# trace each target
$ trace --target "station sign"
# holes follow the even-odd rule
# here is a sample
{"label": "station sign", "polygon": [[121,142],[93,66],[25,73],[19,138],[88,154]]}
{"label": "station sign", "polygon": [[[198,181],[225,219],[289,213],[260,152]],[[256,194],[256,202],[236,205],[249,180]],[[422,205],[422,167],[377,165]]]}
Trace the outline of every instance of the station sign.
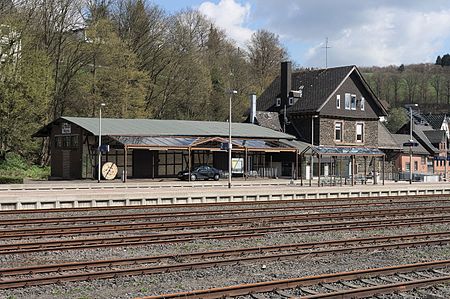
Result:
{"label": "station sign", "polygon": [[406,142],[402,144],[404,145],[402,146],[409,147],[417,147],[419,144],[416,142]]}

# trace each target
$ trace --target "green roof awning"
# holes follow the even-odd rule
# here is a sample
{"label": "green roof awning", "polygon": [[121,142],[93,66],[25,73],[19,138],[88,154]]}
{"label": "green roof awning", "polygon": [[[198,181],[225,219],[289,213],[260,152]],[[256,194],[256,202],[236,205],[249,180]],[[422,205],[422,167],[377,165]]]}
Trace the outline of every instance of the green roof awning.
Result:
{"label": "green roof awning", "polygon": [[[107,136],[159,136],[182,137],[227,137],[229,133],[229,122],[201,121],[177,120],[141,119],[124,119],[102,118],[102,135]],[[286,139],[293,140],[295,136],[249,123],[232,123],[232,137],[237,138]],[[50,128],[54,123],[68,122],[76,125],[97,136],[99,133],[99,118],[70,117],[61,117],[46,126],[34,134],[33,137],[44,137],[49,136]]]}

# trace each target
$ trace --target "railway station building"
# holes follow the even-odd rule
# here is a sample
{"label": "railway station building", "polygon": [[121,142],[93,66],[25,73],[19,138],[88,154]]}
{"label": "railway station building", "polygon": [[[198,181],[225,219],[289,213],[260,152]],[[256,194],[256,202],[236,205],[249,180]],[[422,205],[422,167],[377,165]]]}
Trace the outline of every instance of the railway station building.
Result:
{"label": "railway station building", "polygon": [[[122,119],[102,118],[101,130],[102,156],[101,165],[110,162],[116,164],[118,171],[117,178],[165,178],[176,177],[179,171],[202,165],[209,165],[223,171],[226,176],[228,171],[228,122],[140,119]],[[232,123],[232,160],[233,176],[246,176],[297,177],[299,154],[308,144],[295,140],[295,136],[249,123]],[[98,146],[100,127],[98,118],[62,117],[48,124],[33,135],[35,137],[49,137],[51,144],[51,179],[91,179],[96,177]]]}

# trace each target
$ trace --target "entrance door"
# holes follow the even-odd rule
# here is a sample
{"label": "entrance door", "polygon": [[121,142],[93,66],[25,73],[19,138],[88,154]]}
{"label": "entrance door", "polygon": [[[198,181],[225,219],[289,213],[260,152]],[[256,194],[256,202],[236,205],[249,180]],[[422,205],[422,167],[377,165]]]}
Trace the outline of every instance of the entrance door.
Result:
{"label": "entrance door", "polygon": [[71,154],[70,150],[62,150],[62,176],[64,179],[68,179],[71,178],[70,173],[70,152]]}
{"label": "entrance door", "polygon": [[154,178],[153,153],[152,151],[144,149],[134,149],[133,152],[133,177],[138,178]]}

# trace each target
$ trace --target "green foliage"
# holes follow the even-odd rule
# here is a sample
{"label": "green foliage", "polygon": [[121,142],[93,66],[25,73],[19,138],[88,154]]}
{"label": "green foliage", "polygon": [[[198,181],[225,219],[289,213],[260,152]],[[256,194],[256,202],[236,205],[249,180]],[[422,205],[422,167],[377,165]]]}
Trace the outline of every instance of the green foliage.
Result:
{"label": "green foliage", "polygon": [[[30,136],[47,123],[61,116],[97,116],[99,103],[105,103],[104,117],[186,119],[225,121],[228,117],[229,89],[237,90],[238,94],[233,97],[232,109],[233,121],[241,121],[248,106],[248,93],[253,92],[261,93],[279,72],[279,62],[287,57],[286,51],[275,34],[264,30],[255,33],[246,50],[239,47],[222,31],[197,10],[189,9],[169,15],[162,9],[148,1],[137,0],[117,1],[74,1],[70,0],[48,1],[39,0],[35,1],[13,1],[0,10],[0,23],[8,30],[0,30],[0,38],[7,36],[10,48],[2,47],[0,70],[0,161],[5,160],[7,153],[16,153],[30,161],[43,165],[49,162],[49,149],[48,140],[36,140]],[[11,54],[15,46],[18,53]],[[86,24],[83,28],[78,27],[80,23]]]}
{"label": "green foliage", "polygon": [[400,108],[392,108],[389,112],[387,120],[386,126],[391,133],[396,133],[402,126],[408,122],[408,117],[404,109]]}
{"label": "green foliage", "polygon": [[16,154],[8,154],[5,161],[0,162],[0,183],[22,183],[25,178],[37,180],[47,179],[50,173],[49,167],[42,167],[35,165],[33,165],[25,160],[25,159]]}

